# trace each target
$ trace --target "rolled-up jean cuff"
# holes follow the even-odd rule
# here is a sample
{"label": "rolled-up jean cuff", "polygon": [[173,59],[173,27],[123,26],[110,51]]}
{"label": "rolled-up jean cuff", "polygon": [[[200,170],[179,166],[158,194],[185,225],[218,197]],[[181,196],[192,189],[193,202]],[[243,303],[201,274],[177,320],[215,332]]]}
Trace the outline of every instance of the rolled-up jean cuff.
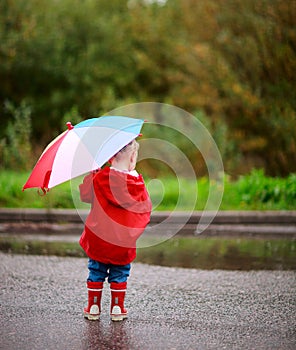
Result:
{"label": "rolled-up jean cuff", "polygon": [[107,277],[109,283],[113,282],[118,283],[126,282],[130,274],[131,264],[121,265],[105,264],[90,258],[88,264],[89,274],[87,280],[94,282],[104,282]]}

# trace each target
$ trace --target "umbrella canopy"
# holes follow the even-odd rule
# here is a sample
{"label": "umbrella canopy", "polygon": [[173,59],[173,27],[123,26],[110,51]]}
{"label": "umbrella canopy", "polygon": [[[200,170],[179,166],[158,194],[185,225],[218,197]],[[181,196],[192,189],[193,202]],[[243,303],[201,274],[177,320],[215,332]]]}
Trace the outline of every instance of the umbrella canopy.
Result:
{"label": "umbrella canopy", "polygon": [[45,148],[23,188],[24,189],[35,187],[41,188],[45,192],[49,189],[59,184],[98,168],[104,164],[122,148],[140,135],[140,131],[144,122],[143,120],[120,116],[101,116],[103,117],[89,119],[81,122],[73,127],[70,122],[67,123],[68,129],[56,138]]}

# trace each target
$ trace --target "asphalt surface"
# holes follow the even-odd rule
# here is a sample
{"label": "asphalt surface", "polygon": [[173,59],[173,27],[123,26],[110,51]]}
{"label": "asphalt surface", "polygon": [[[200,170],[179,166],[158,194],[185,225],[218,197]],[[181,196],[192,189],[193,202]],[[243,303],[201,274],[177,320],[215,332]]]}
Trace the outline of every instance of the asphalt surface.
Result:
{"label": "asphalt surface", "polygon": [[153,266],[133,264],[131,276],[129,280],[126,304],[129,310],[129,318],[123,322],[112,323],[109,318],[109,285],[105,284],[102,304],[103,312],[99,321],[87,321],[82,316],[82,310],[87,298],[85,283],[87,275],[87,261],[83,258],[60,258],[56,257],[12,255],[0,253],[1,264],[0,349],[20,349],[24,350],[43,349],[142,349],[296,349],[296,273],[292,271],[253,271],[249,272],[216,270],[211,271]]}

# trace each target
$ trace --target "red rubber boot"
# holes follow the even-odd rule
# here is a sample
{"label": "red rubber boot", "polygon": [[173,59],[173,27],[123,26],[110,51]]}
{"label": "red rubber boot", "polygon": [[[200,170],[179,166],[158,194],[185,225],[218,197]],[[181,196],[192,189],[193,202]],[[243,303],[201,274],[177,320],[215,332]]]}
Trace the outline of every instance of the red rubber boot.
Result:
{"label": "red rubber boot", "polygon": [[103,287],[103,282],[92,282],[88,281],[87,283],[88,295],[88,305],[84,310],[84,317],[88,319],[89,320],[98,320],[100,315],[101,309],[101,299]]}
{"label": "red rubber boot", "polygon": [[126,292],[127,282],[117,283],[112,282],[110,286],[111,290],[111,320],[114,321],[121,321],[126,318],[127,318],[127,311],[124,307],[124,300]]}

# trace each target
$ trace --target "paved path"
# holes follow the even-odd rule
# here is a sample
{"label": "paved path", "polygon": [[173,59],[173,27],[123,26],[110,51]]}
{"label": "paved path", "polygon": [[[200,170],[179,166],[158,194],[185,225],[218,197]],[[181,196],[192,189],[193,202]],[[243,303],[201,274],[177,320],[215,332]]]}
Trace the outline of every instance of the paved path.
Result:
{"label": "paved path", "polygon": [[84,320],[81,314],[86,298],[85,280],[87,275],[87,259],[12,255],[0,254],[1,264],[0,349],[20,349],[24,350],[43,349],[62,350],[97,349],[222,349],[296,349],[296,273],[291,271],[268,271],[246,272],[217,270],[213,271],[162,267],[134,264],[130,278],[126,303],[129,308],[129,318],[121,323],[112,323],[109,319],[109,287],[106,283],[103,298],[103,314],[99,322]]}

